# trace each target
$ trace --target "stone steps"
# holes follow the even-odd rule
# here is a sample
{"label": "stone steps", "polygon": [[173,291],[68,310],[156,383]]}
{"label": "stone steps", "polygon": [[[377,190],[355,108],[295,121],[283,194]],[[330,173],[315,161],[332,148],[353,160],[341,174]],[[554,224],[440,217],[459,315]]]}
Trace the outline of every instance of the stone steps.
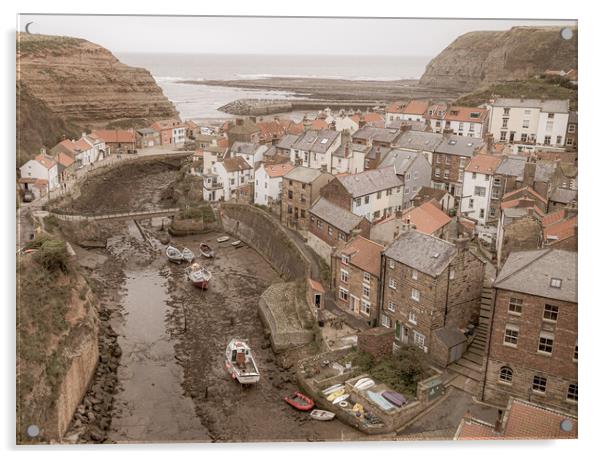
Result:
{"label": "stone steps", "polygon": [[463,362],[461,358],[459,361],[455,362],[448,366],[448,369],[475,381],[480,381],[481,376],[480,369],[476,370],[469,368],[463,364],[459,364],[459,362]]}

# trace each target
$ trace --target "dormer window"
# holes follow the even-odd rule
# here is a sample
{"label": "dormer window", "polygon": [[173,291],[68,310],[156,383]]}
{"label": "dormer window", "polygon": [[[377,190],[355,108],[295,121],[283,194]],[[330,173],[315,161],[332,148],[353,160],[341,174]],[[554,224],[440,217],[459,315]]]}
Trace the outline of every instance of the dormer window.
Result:
{"label": "dormer window", "polygon": [[342,264],[348,265],[349,263],[349,256],[347,255],[342,255],[341,260]]}
{"label": "dormer window", "polygon": [[558,278],[551,278],[550,282],[550,286],[554,288],[561,288],[562,282],[562,280]]}

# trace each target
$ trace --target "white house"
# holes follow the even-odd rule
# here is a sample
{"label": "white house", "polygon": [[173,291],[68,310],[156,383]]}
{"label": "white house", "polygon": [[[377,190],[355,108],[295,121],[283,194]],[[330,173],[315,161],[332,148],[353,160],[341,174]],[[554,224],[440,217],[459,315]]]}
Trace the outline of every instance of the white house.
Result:
{"label": "white house", "polygon": [[268,146],[255,144],[256,143],[235,141],[230,148],[229,152],[231,157],[238,156],[242,157],[246,162],[252,166],[264,160],[264,153],[268,150]]}
{"label": "white house", "polygon": [[427,117],[427,113],[429,106],[429,100],[412,100],[404,105],[403,103],[397,102],[392,103],[385,109],[385,123],[388,125],[394,121],[404,120],[402,121],[414,121],[425,122]]}
{"label": "white house", "polygon": [[290,163],[267,165],[262,163],[255,172],[255,179],[254,202],[255,204],[267,206],[275,202],[280,200],[282,188],[282,177],[295,167]]}
{"label": "white house", "polygon": [[92,147],[92,151],[90,155],[90,162],[93,163],[97,161],[103,160],[106,154],[107,150],[106,143],[104,139],[99,136],[92,134],[88,134],[82,133],[81,141],[83,139],[86,143]]}
{"label": "white house", "polygon": [[172,134],[173,144],[177,145],[179,144],[183,144],[186,140],[186,126],[181,124],[180,124],[172,128]]}
{"label": "white house", "polygon": [[326,129],[320,130],[308,130],[302,134],[298,138],[291,147],[291,163],[314,169],[320,169],[325,168],[327,173],[331,171],[331,160],[332,154],[341,144],[341,132]]}
{"label": "white house", "polygon": [[352,134],[356,132],[359,128],[359,123],[351,117],[347,115],[339,116],[334,118],[335,126],[336,131],[346,131]]}
{"label": "white house", "polygon": [[331,173],[334,175],[345,173],[352,174],[356,174],[364,171],[367,151],[370,150],[364,145],[353,144],[349,142],[344,145],[340,145],[332,154],[331,161]]}
{"label": "white house", "polygon": [[561,100],[517,99],[497,99],[491,104],[488,129],[495,141],[515,143],[521,143],[558,146],[564,146],[569,116],[569,100]]}
{"label": "white house", "polygon": [[204,200],[211,201],[221,200],[228,201],[236,196],[236,192],[244,186],[253,185],[253,169],[241,156],[236,156],[232,158],[226,158],[221,161],[218,161],[213,165],[210,173],[204,175],[203,196]]}
{"label": "white house", "polygon": [[20,167],[21,179],[35,179],[45,181],[47,182],[48,190],[49,191],[56,189],[59,185],[58,164],[52,157],[42,152],[33,159],[28,161],[22,166]]}
{"label": "white house", "polygon": [[494,175],[503,158],[498,156],[483,154],[478,154],[473,157],[466,168],[464,174],[461,202],[460,203],[460,210],[462,214],[475,220],[482,225],[495,218],[496,214],[495,208],[491,208],[491,203],[493,180]]}

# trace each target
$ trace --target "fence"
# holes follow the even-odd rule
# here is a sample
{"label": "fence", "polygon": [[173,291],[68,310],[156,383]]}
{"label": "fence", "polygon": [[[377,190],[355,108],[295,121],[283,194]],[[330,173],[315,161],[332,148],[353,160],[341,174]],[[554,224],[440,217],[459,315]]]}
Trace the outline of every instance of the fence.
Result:
{"label": "fence", "polygon": [[171,208],[167,209],[155,209],[144,211],[137,211],[95,215],[87,215],[79,214],[81,215],[70,214],[55,210],[49,212],[50,214],[63,221],[87,221],[110,220],[120,219],[149,218],[163,216],[172,216],[179,212],[180,208]]}

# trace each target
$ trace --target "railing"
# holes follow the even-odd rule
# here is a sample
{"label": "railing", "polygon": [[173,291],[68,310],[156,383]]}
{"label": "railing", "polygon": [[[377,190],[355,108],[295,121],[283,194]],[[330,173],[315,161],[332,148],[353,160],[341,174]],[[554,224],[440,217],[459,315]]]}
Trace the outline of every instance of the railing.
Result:
{"label": "railing", "polygon": [[180,211],[180,208],[171,208],[167,209],[155,209],[143,211],[136,211],[115,213],[96,215],[75,214],[71,214],[57,210],[53,210],[48,213],[63,221],[89,221],[108,220],[121,219],[148,218],[158,216],[167,216],[174,215]]}

